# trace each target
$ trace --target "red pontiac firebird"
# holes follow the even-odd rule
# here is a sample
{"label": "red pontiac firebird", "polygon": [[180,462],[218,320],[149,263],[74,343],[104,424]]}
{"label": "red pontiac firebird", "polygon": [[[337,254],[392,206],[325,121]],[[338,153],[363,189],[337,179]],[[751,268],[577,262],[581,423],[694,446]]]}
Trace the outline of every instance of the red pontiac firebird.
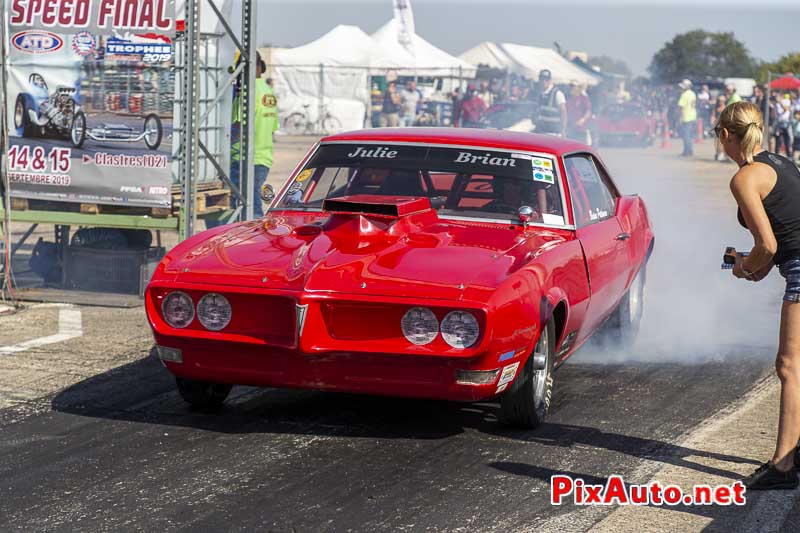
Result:
{"label": "red pontiac firebird", "polygon": [[584,145],[550,136],[492,130],[425,128],[361,130],[325,137],[311,149],[277,194],[267,193],[272,205],[263,219],[219,227],[192,237],[174,248],[159,265],[146,291],[146,310],[163,364],[176,376],[179,393],[193,406],[205,408],[221,405],[235,384],[469,401],[499,397],[503,422],[533,428],[546,417],[553,388],[553,371],[601,327],[616,340],[628,344],[635,336],[642,315],[646,264],[655,242],[645,206],[639,196],[622,196],[596,152]]}

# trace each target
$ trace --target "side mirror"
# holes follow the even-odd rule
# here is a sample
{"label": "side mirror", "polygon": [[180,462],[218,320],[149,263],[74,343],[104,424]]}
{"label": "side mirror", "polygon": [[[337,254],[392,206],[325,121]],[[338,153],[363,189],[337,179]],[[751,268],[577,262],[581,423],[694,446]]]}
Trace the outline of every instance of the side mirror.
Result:
{"label": "side mirror", "polygon": [[532,207],[528,206],[521,206],[518,211],[518,215],[520,220],[525,228],[531,221],[534,212]]}
{"label": "side mirror", "polygon": [[264,202],[271,202],[275,197],[275,193],[273,187],[270,185],[265,183],[261,188],[260,193],[261,197]]}

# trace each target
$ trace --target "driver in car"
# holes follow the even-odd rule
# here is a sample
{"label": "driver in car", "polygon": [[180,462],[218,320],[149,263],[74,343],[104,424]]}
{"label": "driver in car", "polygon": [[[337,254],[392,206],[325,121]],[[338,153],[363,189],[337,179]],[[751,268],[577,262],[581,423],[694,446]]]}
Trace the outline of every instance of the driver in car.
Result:
{"label": "driver in car", "polygon": [[541,214],[548,212],[546,187],[550,186],[528,181],[517,178],[506,178],[496,177],[493,181],[493,186],[498,196],[482,208],[487,211],[501,213],[516,216],[520,207],[527,205],[534,208],[536,212],[534,219],[541,219]]}

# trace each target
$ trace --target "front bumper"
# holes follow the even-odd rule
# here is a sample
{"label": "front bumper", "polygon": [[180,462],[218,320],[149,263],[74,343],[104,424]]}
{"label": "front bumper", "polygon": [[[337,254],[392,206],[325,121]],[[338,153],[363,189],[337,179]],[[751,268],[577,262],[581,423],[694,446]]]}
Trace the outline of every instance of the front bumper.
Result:
{"label": "front bumper", "polygon": [[[491,322],[485,312],[481,339],[471,348],[459,350],[447,346],[441,338],[427,346],[415,346],[385,329],[386,323],[399,325],[404,307],[422,304],[417,300],[348,295],[318,295],[282,293],[269,290],[241,290],[225,287],[160,286],[155,284],[146,293],[146,307],[156,342],[160,346],[180,350],[181,363],[162,358],[163,365],[175,375],[189,379],[238,385],[314,389],[378,395],[469,401],[487,399],[497,395],[499,377],[482,384],[459,384],[459,371],[500,372],[523,359],[529,347],[517,345],[517,350],[497,350],[507,344],[492,342]],[[200,293],[212,290],[224,293],[235,309],[243,306],[247,313],[235,312],[232,327],[219,332],[209,332],[194,326],[184,329],[170,328],[160,316],[158,299],[166,291],[178,288],[196,299]],[[442,314],[452,306],[435,302]],[[361,324],[359,328],[348,327],[350,323]],[[469,302],[462,302],[461,308],[470,306]]]}
{"label": "front bumper", "polygon": [[[341,352],[332,352],[320,354],[305,354],[293,349],[265,346],[240,345],[220,342],[163,336],[156,334],[156,341],[159,345],[181,350],[182,362],[161,360],[165,367],[176,376],[195,380],[252,386],[311,389],[388,396],[440,399],[456,401],[477,401],[497,396],[497,378],[485,385],[457,384],[457,370],[476,370],[483,358],[478,361],[438,357]],[[520,359],[521,352],[514,359],[494,364],[498,371]]]}

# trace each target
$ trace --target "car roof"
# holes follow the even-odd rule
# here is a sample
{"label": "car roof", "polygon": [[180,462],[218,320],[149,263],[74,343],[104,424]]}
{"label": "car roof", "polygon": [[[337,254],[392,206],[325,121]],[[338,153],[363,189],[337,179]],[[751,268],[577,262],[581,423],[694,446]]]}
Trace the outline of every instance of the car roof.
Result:
{"label": "car roof", "polygon": [[347,141],[360,142],[370,141],[392,143],[422,143],[469,146],[549,153],[559,155],[580,151],[594,153],[590,147],[575,141],[549,135],[507,131],[506,130],[444,127],[411,127],[407,128],[379,128],[351,131],[324,137],[320,142],[343,142]]}

